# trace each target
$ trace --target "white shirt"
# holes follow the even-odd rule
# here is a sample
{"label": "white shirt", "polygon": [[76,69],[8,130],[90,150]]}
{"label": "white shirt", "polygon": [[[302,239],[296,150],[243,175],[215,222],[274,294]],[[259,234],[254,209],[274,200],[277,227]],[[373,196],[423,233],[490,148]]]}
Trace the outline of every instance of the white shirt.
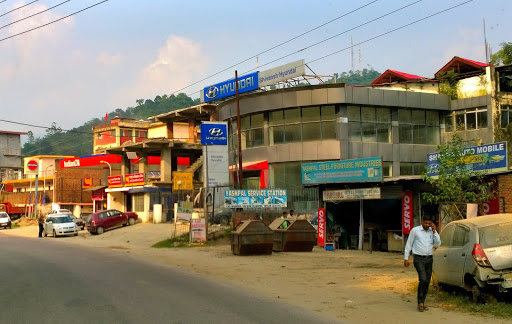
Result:
{"label": "white shirt", "polygon": [[433,254],[433,247],[438,247],[442,244],[438,233],[433,233],[430,227],[426,232],[421,225],[413,228],[410,232],[405,248],[404,259],[407,260],[412,250],[412,254],[421,255],[425,256]]}

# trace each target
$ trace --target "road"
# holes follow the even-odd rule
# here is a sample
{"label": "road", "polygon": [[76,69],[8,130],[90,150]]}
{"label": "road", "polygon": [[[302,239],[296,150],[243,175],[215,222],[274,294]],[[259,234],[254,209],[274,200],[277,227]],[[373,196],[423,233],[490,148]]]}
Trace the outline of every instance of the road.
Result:
{"label": "road", "polygon": [[251,291],[186,272],[177,268],[159,265],[138,260],[122,249],[113,252],[65,243],[66,238],[25,238],[8,236],[0,233],[1,282],[0,297],[0,323],[217,323],[331,323],[336,320],[274,299],[270,299]]}

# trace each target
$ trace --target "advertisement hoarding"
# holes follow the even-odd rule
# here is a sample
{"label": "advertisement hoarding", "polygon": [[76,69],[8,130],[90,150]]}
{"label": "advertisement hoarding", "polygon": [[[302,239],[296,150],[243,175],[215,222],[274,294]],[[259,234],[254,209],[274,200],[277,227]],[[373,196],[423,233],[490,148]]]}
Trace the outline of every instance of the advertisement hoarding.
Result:
{"label": "advertisement hoarding", "polygon": [[[464,161],[467,169],[470,169],[476,171],[485,171],[491,173],[507,171],[507,147],[506,142],[498,142],[498,143],[469,147],[464,150]],[[439,152],[427,154],[427,175],[434,177],[438,177],[440,165],[438,161],[440,154]]]}
{"label": "advertisement hoarding", "polygon": [[382,157],[374,157],[372,158],[356,159],[302,164],[301,167],[302,183],[307,185],[312,184],[337,183],[362,182],[378,182],[382,181]]}
{"label": "advertisement hoarding", "polygon": [[93,178],[91,177],[85,177],[83,180],[83,188],[92,188],[93,184]]}
{"label": "advertisement hoarding", "polygon": [[210,187],[229,186],[229,153],[227,145],[209,145],[207,148],[203,146],[203,153],[206,158],[206,163],[208,172],[208,186]]}
{"label": "advertisement hoarding", "polygon": [[[194,173],[192,172],[180,172],[174,171],[173,173],[172,171],[173,181],[173,185],[172,189],[173,191],[182,190],[193,190],[194,188],[193,181],[193,177]],[[177,181],[181,181],[180,185]]]}
{"label": "advertisement hoarding", "polygon": [[325,208],[319,208],[318,211],[318,227],[317,240],[317,244],[322,247],[326,246],[325,245],[325,241],[326,221],[326,212]]}
{"label": "advertisement hoarding", "polygon": [[[203,89],[203,94],[202,98],[205,102],[209,102],[220,99],[236,95],[236,87],[235,78],[209,86],[208,86]],[[258,89],[259,88],[258,79],[258,72],[255,72],[238,77],[238,92],[242,93]]]}
{"label": "advertisement hoarding", "polygon": [[191,242],[206,242],[206,223],[204,218],[199,218],[201,219],[191,219],[190,230],[190,236]]}
{"label": "advertisement hoarding", "polygon": [[144,174],[142,173],[138,173],[134,174],[131,174],[125,175],[125,186],[143,186],[145,182]]}
{"label": "advertisement hoarding", "polygon": [[206,145],[227,145],[228,134],[227,127],[227,122],[204,122],[200,125],[201,135],[201,144]]}
{"label": "advertisement hoarding", "polygon": [[305,63],[304,59],[296,61],[271,69],[264,71],[260,71],[258,75],[258,79],[259,87],[263,87],[281,82],[297,77],[304,76],[305,74]]}
{"label": "advertisement hoarding", "polygon": [[259,189],[255,190],[226,190],[224,198],[224,206],[227,208],[243,208],[266,207],[287,207],[287,190],[281,189]]}
{"label": "advertisement hoarding", "polygon": [[109,176],[108,179],[108,188],[118,188],[123,186],[122,179],[123,178],[119,175],[120,176]]}
{"label": "advertisement hoarding", "polygon": [[323,201],[345,201],[356,200],[381,199],[381,188],[376,187],[374,188],[367,188],[349,189],[331,190],[327,190],[323,191]]}
{"label": "advertisement hoarding", "polygon": [[403,234],[409,234],[411,229],[413,225],[413,195],[412,191],[404,191],[402,199],[402,230]]}

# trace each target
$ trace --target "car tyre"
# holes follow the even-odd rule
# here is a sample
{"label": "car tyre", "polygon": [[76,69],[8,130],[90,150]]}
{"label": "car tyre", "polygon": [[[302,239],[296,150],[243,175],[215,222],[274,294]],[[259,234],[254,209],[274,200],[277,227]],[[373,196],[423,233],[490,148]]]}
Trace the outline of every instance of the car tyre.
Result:
{"label": "car tyre", "polygon": [[74,236],[77,236],[78,234],[79,233],[75,233]]}
{"label": "car tyre", "polygon": [[57,235],[55,230],[53,230],[53,237],[56,238],[57,238]]}
{"label": "car tyre", "polygon": [[478,303],[480,299],[481,295],[481,291],[479,286],[476,283],[472,288],[472,300],[474,303]]}
{"label": "car tyre", "polygon": [[219,221],[221,225],[225,226],[229,224],[230,221],[228,217],[227,216],[223,216],[219,219],[221,220]]}
{"label": "car tyre", "polygon": [[134,225],[135,223],[135,219],[132,217],[131,216],[128,220],[128,224],[130,225]]}
{"label": "car tyre", "polygon": [[104,228],[100,226],[100,228],[99,226],[96,230],[96,233],[100,235],[104,233]]}

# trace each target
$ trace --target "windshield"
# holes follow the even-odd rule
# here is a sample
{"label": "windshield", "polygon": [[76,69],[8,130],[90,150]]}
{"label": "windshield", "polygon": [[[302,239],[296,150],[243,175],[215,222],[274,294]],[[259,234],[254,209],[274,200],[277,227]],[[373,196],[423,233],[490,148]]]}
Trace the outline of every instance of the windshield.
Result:
{"label": "windshield", "polygon": [[70,216],[66,216],[62,217],[54,217],[53,220],[54,223],[64,223],[73,222],[73,221]]}
{"label": "windshield", "polygon": [[483,248],[488,248],[506,245],[512,245],[512,222],[483,227],[479,229],[480,235],[480,243]]}
{"label": "windshield", "polygon": [[0,218],[6,218],[10,216],[6,213],[0,213]]}

